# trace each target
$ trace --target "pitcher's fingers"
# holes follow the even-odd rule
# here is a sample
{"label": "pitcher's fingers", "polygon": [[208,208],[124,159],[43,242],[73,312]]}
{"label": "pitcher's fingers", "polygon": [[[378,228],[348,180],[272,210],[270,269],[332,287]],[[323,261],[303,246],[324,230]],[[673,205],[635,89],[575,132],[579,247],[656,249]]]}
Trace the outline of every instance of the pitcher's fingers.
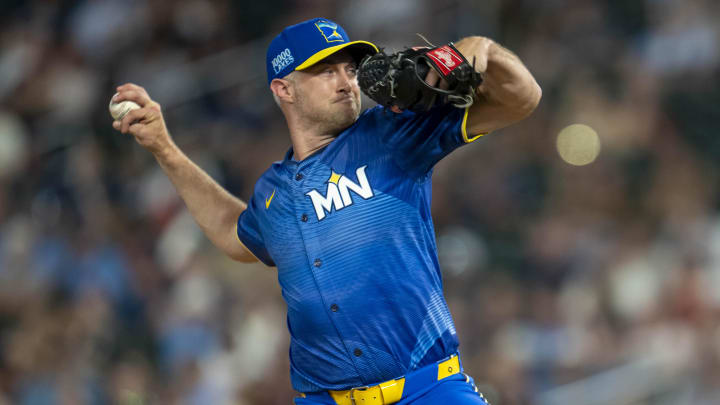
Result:
{"label": "pitcher's fingers", "polygon": [[448,90],[449,86],[448,82],[442,79],[441,78],[438,86],[439,88],[444,90]]}
{"label": "pitcher's fingers", "polygon": [[147,91],[143,87],[133,83],[126,83],[119,86],[117,86],[117,91],[133,90],[143,92],[147,94]]}
{"label": "pitcher's fingers", "polygon": [[120,131],[122,127],[122,125],[121,121],[118,120],[114,120],[112,124],[113,128],[116,130]]}
{"label": "pitcher's fingers", "polygon": [[113,101],[117,103],[119,102],[128,100],[136,103],[142,107],[146,107],[151,101],[151,100],[145,91],[126,89],[120,91],[113,97]]}
{"label": "pitcher's fingers", "polygon": [[429,86],[436,87],[437,84],[440,79],[440,77],[438,73],[434,70],[430,68],[425,78],[425,83],[429,85]]}
{"label": "pitcher's fingers", "polygon": [[144,125],[136,122],[137,123],[133,123],[130,125],[128,130],[130,134],[137,138],[137,136],[144,127]]}
{"label": "pitcher's fingers", "polygon": [[143,95],[149,99],[150,99],[149,95],[146,89],[143,87],[133,83],[126,83],[117,87],[117,92],[132,91],[136,91]]}
{"label": "pitcher's fingers", "polygon": [[122,120],[121,131],[124,134],[128,133],[130,125],[145,118],[149,112],[147,109],[142,108],[138,109],[132,110],[125,115]]}

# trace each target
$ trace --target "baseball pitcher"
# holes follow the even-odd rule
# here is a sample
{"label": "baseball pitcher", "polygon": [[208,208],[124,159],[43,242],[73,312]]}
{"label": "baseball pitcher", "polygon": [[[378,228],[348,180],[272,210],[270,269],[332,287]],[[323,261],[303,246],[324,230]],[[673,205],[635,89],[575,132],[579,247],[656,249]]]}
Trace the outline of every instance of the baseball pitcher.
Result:
{"label": "baseball pitcher", "polygon": [[[132,84],[119,85],[115,101],[132,100],[141,106],[113,124],[114,129],[130,134],[154,156],[178,190],[194,218],[213,243],[232,258],[242,262],[258,261],[276,268],[287,308],[292,385],[300,393],[295,404],[487,404],[469,376],[463,373],[455,327],[444,298],[430,206],[433,166],[444,156],[486,134],[527,117],[538,104],[542,91],[516,55],[485,37],[467,37],[453,44],[406,49],[390,55],[367,41],[350,41],[344,29],[329,19],[317,18],[285,28],[267,47],[267,83],[287,123],[291,146],[281,161],[273,163],[258,180],[247,204],[229,194],[189,159],[171,140],[159,106],[142,87]],[[380,104],[363,112],[361,108],[361,90]]]}

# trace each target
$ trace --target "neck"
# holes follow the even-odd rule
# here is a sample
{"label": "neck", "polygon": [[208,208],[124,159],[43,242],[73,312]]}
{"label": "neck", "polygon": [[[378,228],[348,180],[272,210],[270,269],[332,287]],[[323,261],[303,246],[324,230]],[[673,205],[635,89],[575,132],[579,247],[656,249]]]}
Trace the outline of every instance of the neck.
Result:
{"label": "neck", "polygon": [[294,153],[293,158],[298,161],[301,161],[329,144],[335,139],[335,135],[310,135],[294,134],[291,130],[291,141]]}
{"label": "neck", "polygon": [[303,123],[298,120],[293,120],[288,118],[288,126],[295,160],[299,161],[303,160],[314,153],[323,148],[333,141],[342,130],[331,131],[316,124]]}

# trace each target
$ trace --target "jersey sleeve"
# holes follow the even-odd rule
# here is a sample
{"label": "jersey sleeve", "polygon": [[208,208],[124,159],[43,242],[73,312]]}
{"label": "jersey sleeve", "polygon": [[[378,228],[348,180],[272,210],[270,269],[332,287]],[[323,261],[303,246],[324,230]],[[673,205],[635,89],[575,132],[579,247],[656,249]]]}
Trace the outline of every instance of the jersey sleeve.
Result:
{"label": "jersey sleeve", "polygon": [[247,209],[240,214],[237,223],[237,235],[239,242],[243,244],[256,258],[268,266],[276,266],[267,249],[259,226],[257,215],[256,199],[253,195],[248,204]]}
{"label": "jersey sleeve", "polygon": [[402,169],[416,177],[420,177],[429,172],[436,163],[458,147],[472,142],[486,134],[468,134],[466,126],[467,122],[468,109],[459,109],[448,104],[431,110],[425,113],[415,113],[408,111],[398,114],[382,109],[374,113],[385,115],[384,119],[390,120],[389,124],[382,133],[382,141]]}

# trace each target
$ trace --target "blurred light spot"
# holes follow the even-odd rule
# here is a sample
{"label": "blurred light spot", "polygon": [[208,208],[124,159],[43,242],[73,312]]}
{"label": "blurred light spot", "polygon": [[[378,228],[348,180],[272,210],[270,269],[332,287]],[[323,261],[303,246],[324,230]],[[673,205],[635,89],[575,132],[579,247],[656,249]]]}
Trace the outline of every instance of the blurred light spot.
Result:
{"label": "blurred light spot", "polygon": [[582,166],[592,163],[597,157],[601,148],[600,140],[595,130],[586,125],[580,124],[574,124],[565,128],[558,134],[556,144],[557,150],[560,156],[566,163],[577,166]]}
{"label": "blurred light spot", "polygon": [[661,285],[657,268],[650,263],[646,257],[641,256],[630,259],[611,271],[609,279],[609,291],[610,303],[615,312],[623,319],[633,323],[651,316],[657,309],[660,303]]}
{"label": "blurred light spot", "polygon": [[221,295],[220,289],[215,280],[204,275],[199,275],[195,274],[183,278],[176,285],[173,291],[172,308],[178,317],[184,319],[200,319],[212,317],[218,306]]}
{"label": "blurred light spot", "polygon": [[479,238],[477,234],[463,227],[451,227],[441,234],[438,240],[438,244],[439,260],[444,271],[454,275],[459,275],[471,270],[485,266],[487,258],[486,247],[483,241]]}

